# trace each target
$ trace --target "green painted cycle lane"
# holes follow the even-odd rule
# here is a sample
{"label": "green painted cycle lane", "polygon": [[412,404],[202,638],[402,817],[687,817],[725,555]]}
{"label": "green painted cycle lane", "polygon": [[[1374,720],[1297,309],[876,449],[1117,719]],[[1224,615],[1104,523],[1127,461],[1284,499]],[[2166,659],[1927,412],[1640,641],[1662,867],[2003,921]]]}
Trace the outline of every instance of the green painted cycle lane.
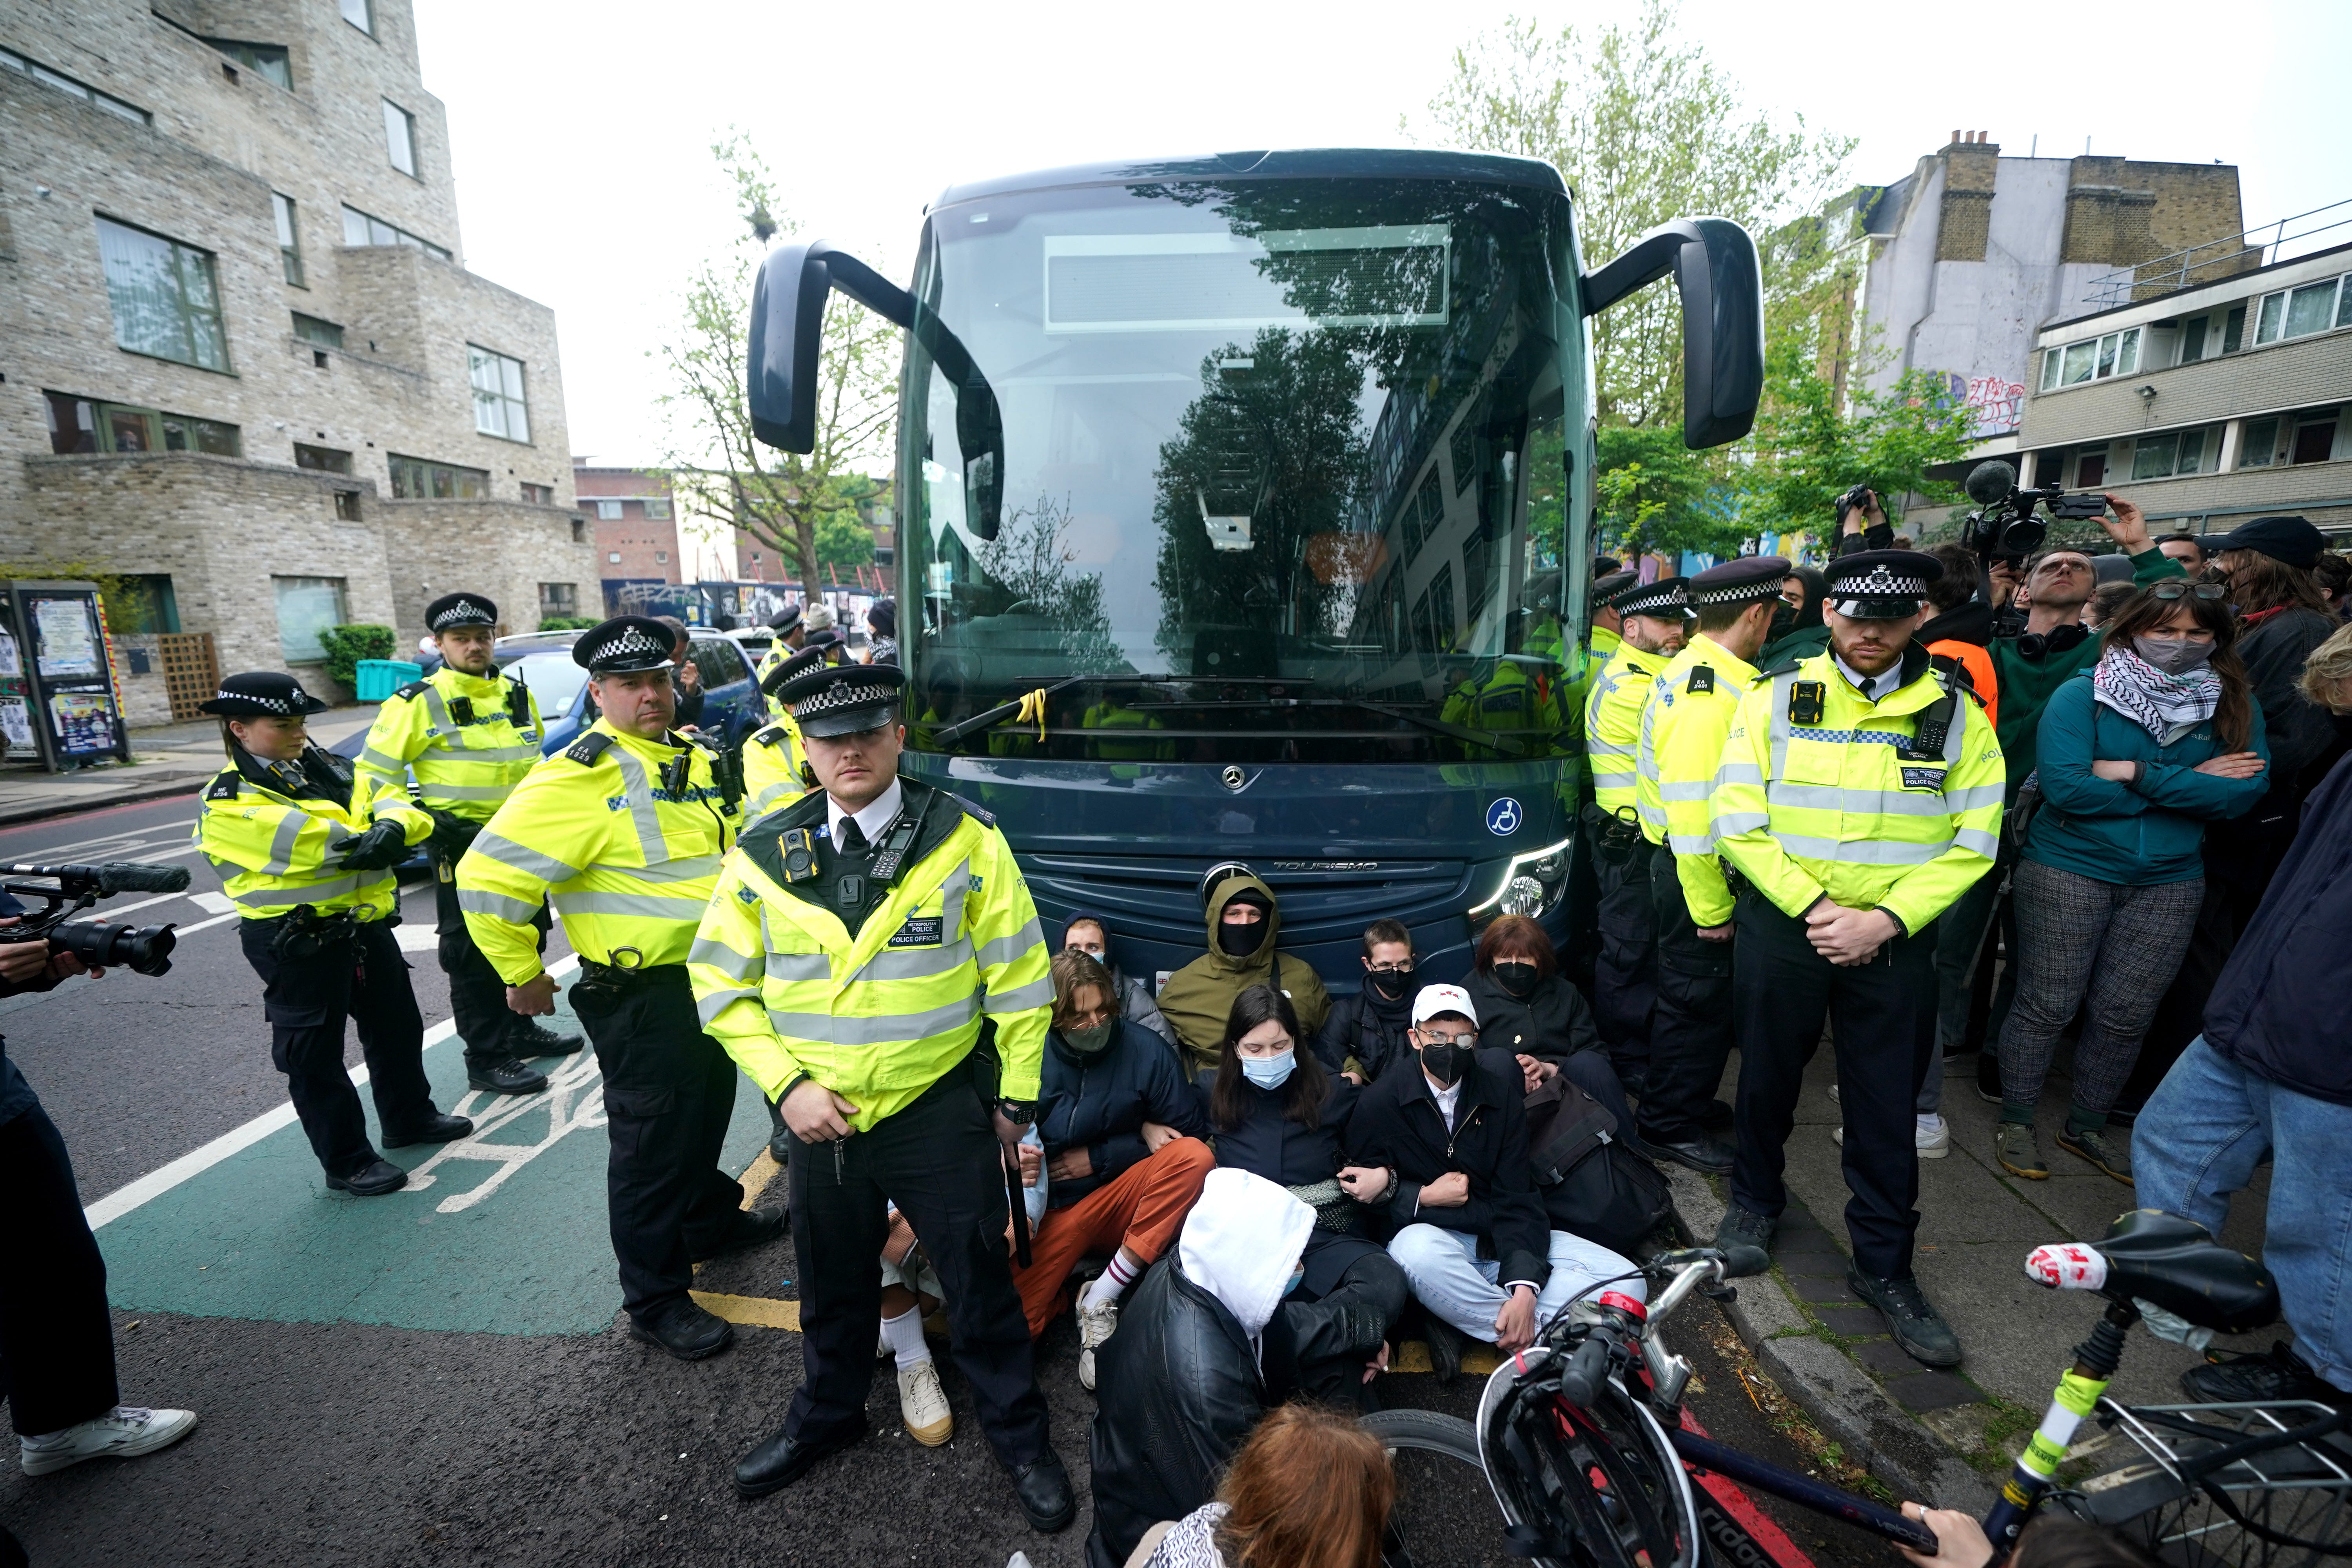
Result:
{"label": "green painted cycle lane", "polygon": [[[551,1079],[548,1092],[526,1097],[492,1096],[467,1089],[460,1044],[449,1037],[427,1046],[424,1059],[437,1106],[475,1119],[476,1132],[455,1143],[384,1152],[412,1174],[401,1193],[367,1199],[329,1191],[298,1123],[281,1127],[97,1230],[116,1309],[277,1321],[355,1321],[412,1329],[542,1335],[603,1332],[621,1305],[605,1213],[606,1139],[600,1076],[593,1051],[533,1062]],[[742,1078],[720,1164],[732,1174],[743,1172],[764,1145],[770,1125],[756,1087]],[[559,999],[558,1031],[578,1032],[577,1019]]]}

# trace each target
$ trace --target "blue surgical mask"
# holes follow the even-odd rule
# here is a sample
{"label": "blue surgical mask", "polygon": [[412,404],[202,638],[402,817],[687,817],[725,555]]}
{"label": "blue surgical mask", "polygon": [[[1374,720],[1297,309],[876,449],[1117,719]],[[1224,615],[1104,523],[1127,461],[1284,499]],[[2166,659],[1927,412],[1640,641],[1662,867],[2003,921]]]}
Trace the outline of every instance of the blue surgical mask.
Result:
{"label": "blue surgical mask", "polygon": [[1239,1058],[1241,1066],[1249,1081],[1262,1089],[1271,1090],[1281,1087],[1292,1074],[1296,1064],[1295,1048],[1286,1050],[1277,1056],[1264,1058]]}
{"label": "blue surgical mask", "polygon": [[1297,1290],[1303,1283],[1306,1272],[1303,1263],[1295,1267],[1285,1288],[1284,1296],[1286,1297]]}

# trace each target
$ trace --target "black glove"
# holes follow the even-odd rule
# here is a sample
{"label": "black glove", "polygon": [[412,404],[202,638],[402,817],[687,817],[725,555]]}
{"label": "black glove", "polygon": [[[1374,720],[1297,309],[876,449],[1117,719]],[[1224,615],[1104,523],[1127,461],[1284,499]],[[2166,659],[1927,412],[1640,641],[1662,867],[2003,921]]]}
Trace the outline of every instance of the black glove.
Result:
{"label": "black glove", "polygon": [[384,820],[374,823],[365,833],[343,842],[338,868],[348,870],[373,870],[392,868],[406,858],[409,852],[403,826],[397,820]]}
{"label": "black glove", "polygon": [[484,826],[447,811],[428,809],[436,826],[429,843],[439,857],[454,863],[465,854]]}

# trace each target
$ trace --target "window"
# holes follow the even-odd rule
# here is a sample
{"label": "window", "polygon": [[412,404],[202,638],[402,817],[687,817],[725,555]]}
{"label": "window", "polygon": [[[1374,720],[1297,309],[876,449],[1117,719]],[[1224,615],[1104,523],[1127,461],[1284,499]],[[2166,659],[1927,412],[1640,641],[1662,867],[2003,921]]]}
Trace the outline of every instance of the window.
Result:
{"label": "window", "polygon": [[348,23],[366,33],[373,35],[371,0],[339,0],[341,17]]}
{"label": "window", "polygon": [[128,351],[225,372],[229,368],[212,254],[99,216],[98,236],[118,344]]}
{"label": "window", "polygon": [[323,630],[346,623],[344,579],[317,577],[273,576],[282,658],[289,664],[322,662],[326,656],[319,637]]}
{"label": "window", "polygon": [[2138,365],[2142,329],[2135,327],[2093,340],[2043,351],[2042,391],[2136,372]]}
{"label": "window", "polygon": [[[2315,333],[2352,321],[2352,316],[2338,311],[2338,293],[2343,279],[2332,279],[2263,296],[2259,302],[2255,339],[2257,345]],[[2346,311],[2352,311],[2352,289],[2344,290]]]}
{"label": "window", "polygon": [[619,521],[623,516],[623,503],[618,500],[606,500],[596,501],[597,517],[602,521]]}
{"label": "window", "polygon": [[2135,480],[2158,479],[2210,470],[2209,456],[2218,452],[2218,431],[2204,428],[2141,437],[2135,444],[2132,476]]}
{"label": "window", "polygon": [[289,52],[284,46],[209,38],[206,42],[235,62],[282,89],[292,89]]}
{"label": "window", "polygon": [[2270,466],[2276,459],[2280,423],[2276,417],[2251,420],[2246,423],[2237,466],[2242,468]]}
{"label": "window", "polygon": [[449,250],[345,205],[342,209],[345,247],[387,247],[403,245],[420,249],[444,262],[454,259]]}
{"label": "window", "polygon": [[168,574],[128,574],[117,578],[105,595],[109,631],[117,634],[178,633],[181,626],[172,577]]}
{"label": "window", "polygon": [[649,520],[667,520],[671,518],[671,502],[667,497],[646,498],[644,503],[644,516]]}
{"label": "window", "polygon": [[527,503],[551,506],[553,502],[553,487],[522,481],[520,488],[522,500]]}
{"label": "window", "polygon": [[411,500],[446,499],[488,499],[488,472],[391,454],[388,463],[394,499]]}
{"label": "window", "polygon": [[521,361],[468,343],[467,350],[478,432],[520,442],[530,442],[530,433],[524,391],[524,366]]}
{"label": "window", "polygon": [[358,521],[361,518],[361,500],[359,491],[339,489],[333,493],[333,513],[338,521]]}
{"label": "window", "polygon": [[2105,476],[2106,452],[2105,447],[2084,451],[2077,455],[2075,489],[2092,489],[2104,484]]}
{"label": "window", "polygon": [[0,68],[14,70],[89,102],[100,110],[132,123],[146,125],[152,123],[152,116],[144,110],[29,60],[9,50],[0,49]]}
{"label": "window", "polygon": [[578,593],[576,584],[568,583],[542,583],[539,586],[541,618],[572,616],[578,616]]}
{"label": "window", "polygon": [[2177,363],[2185,364],[2198,362],[2204,357],[2206,338],[2209,318],[2200,317],[2181,322],[2179,330],[2179,351]]}
{"label": "window", "polygon": [[2337,420],[2332,410],[2318,419],[2297,423],[2294,442],[2288,460],[2292,465],[2329,461],[2332,456]]}
{"label": "window", "polygon": [[607,552],[607,563],[612,564],[619,564],[622,559],[621,554],[616,552]]}
{"label": "window", "polygon": [[240,427],[225,423],[51,392],[45,394],[52,451],[59,454],[188,451],[227,457],[241,456]]}
{"label": "window", "polygon": [[417,173],[414,116],[385,99],[382,103],[383,116],[389,160],[393,167],[414,177]]}
{"label": "window", "polygon": [[296,205],[292,199],[281,194],[273,192],[271,197],[284,282],[296,287],[306,287],[299,247]]}
{"label": "window", "polygon": [[306,470],[347,475],[352,472],[352,456],[351,452],[296,442],[293,447],[297,468]]}
{"label": "window", "polygon": [[2232,308],[2226,313],[2221,351],[2225,354],[2238,353],[2242,347],[2246,309],[2242,304]]}
{"label": "window", "polygon": [[343,346],[343,329],[338,324],[299,312],[292,312],[293,335],[303,340],[327,347],[340,349]]}
{"label": "window", "polygon": [[668,561],[668,552],[665,550],[659,550],[656,552],[656,563],[667,564]]}
{"label": "window", "polygon": [[706,690],[725,687],[750,679],[751,673],[740,649],[731,640],[717,637],[701,637],[689,639],[688,656],[697,666]]}

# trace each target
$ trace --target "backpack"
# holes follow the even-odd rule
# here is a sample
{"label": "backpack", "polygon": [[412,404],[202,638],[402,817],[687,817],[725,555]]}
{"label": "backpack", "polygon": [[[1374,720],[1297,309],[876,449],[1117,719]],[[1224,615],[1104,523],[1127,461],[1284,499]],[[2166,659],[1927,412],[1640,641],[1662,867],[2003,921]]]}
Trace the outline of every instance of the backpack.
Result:
{"label": "backpack", "polygon": [[1616,1118],[1562,1073],[1525,1097],[1531,1167],[1551,1226],[1626,1255],[1668,1220],[1673,1211],[1669,1184],[1650,1162],[1634,1153],[1619,1137]]}

